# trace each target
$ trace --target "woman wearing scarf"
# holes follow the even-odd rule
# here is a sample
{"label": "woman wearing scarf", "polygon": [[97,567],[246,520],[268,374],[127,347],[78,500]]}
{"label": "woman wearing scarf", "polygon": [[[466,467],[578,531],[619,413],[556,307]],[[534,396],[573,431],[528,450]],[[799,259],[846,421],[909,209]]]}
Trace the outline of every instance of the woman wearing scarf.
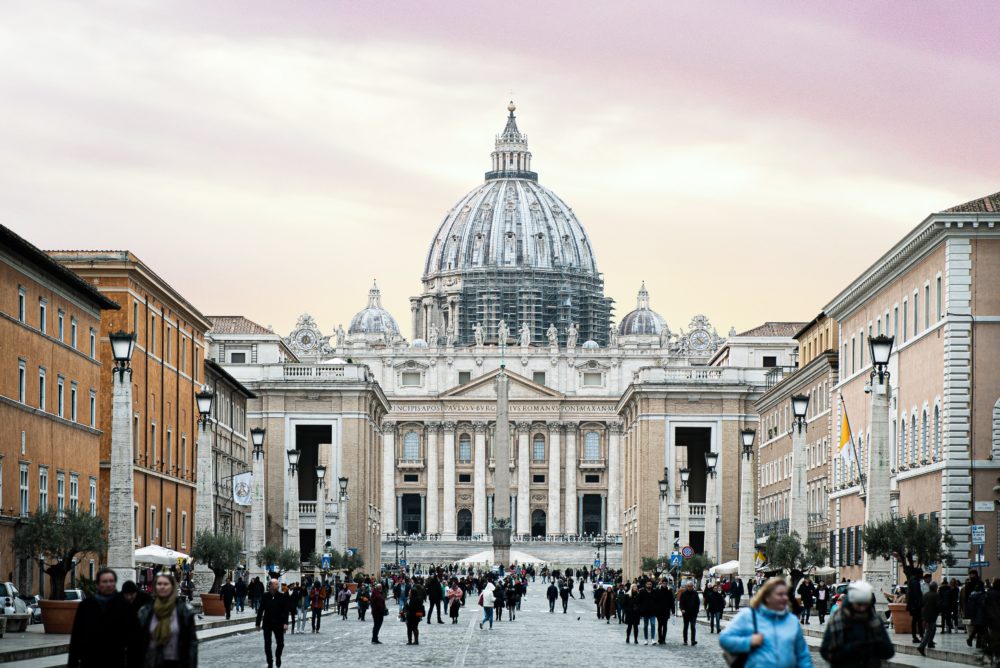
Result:
{"label": "woman wearing scarf", "polygon": [[139,627],[136,647],[137,661],[133,664],[145,668],[194,668],[197,664],[197,642],[194,613],[186,603],[178,600],[178,588],[175,579],[170,574],[159,574],[154,580],[154,600],[139,612]]}

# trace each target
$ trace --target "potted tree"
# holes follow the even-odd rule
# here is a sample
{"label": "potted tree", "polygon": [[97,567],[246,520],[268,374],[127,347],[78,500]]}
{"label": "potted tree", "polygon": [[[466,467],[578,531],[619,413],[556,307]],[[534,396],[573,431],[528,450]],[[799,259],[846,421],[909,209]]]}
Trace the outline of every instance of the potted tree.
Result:
{"label": "potted tree", "polygon": [[711,558],[704,554],[698,553],[689,558],[682,559],[681,571],[689,573],[696,579],[696,589],[701,589],[701,581],[704,573],[716,563]]}
{"label": "potted tree", "polygon": [[793,531],[788,534],[779,536],[775,535],[770,536],[765,547],[768,562],[773,568],[788,572],[791,580],[790,591],[794,592],[800,580],[809,569],[820,566],[828,560],[828,550],[811,540],[802,545],[797,532]]}
{"label": "potted tree", "polygon": [[[941,530],[937,522],[918,520],[911,510],[905,518],[891,517],[869,522],[862,530],[863,548],[868,555],[884,559],[895,558],[901,564],[905,576],[920,575],[926,566],[932,563],[943,563],[953,567],[955,560],[949,549],[955,546],[956,542],[949,532]],[[912,619],[904,603],[890,603],[889,608],[896,634],[910,633],[912,629]]]}
{"label": "potted tree", "polygon": [[200,594],[205,615],[221,616],[225,614],[225,607],[219,592],[226,574],[236,568],[242,548],[242,543],[237,537],[230,534],[218,534],[204,530],[196,536],[195,541],[190,557],[196,562],[204,564],[215,576],[209,592]]}
{"label": "potted tree", "polygon": [[322,554],[315,552],[311,555],[308,563],[313,572],[321,574],[325,576],[329,575],[332,571],[341,568],[342,557],[336,549],[329,550],[330,558],[328,567],[324,568],[323,563]]}
{"label": "potted tree", "polygon": [[39,558],[44,565],[44,571],[49,577],[48,599],[41,599],[42,619],[46,633],[70,634],[79,601],[64,601],[66,577],[72,571],[76,557],[89,553],[101,554],[105,549],[104,528],[102,518],[74,509],[60,511],[52,510],[40,511],[23,522],[15,534],[13,546],[18,554],[31,559]]}
{"label": "potted tree", "polygon": [[340,567],[346,572],[345,584],[353,594],[356,590],[357,584],[352,575],[354,571],[364,566],[364,562],[360,555],[355,552],[347,555],[342,558]]}
{"label": "potted tree", "polygon": [[266,545],[259,550],[255,556],[257,566],[261,567],[265,567],[269,569],[269,576],[275,578],[280,578],[284,573],[301,568],[301,559],[299,551],[289,548],[282,548],[271,545]]}

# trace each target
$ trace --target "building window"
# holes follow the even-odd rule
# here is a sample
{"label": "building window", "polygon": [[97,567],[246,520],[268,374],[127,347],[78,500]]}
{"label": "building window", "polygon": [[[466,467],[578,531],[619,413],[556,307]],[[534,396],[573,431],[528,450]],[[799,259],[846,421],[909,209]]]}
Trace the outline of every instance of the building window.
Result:
{"label": "building window", "polygon": [[60,517],[62,516],[65,510],[65,473],[61,471],[57,471],[57,504],[56,508]]}
{"label": "building window", "polygon": [[172,509],[168,508],[165,511],[165,543],[168,547],[172,545]]}
{"label": "building window", "polygon": [[762,366],[765,368],[772,368],[777,366],[777,356],[763,356],[762,361]]}
{"label": "building window", "polygon": [[18,291],[18,320],[23,323],[26,321],[26,292],[24,288],[19,286]]}
{"label": "building window", "polygon": [[532,483],[539,484],[544,484],[546,477],[544,474],[534,474],[532,477]]}
{"label": "building window", "polygon": [[592,484],[600,484],[600,474],[585,474],[585,483]]}
{"label": "building window", "polygon": [[458,384],[463,385],[469,383],[471,380],[471,371],[458,371]]}
{"label": "building window", "polygon": [[39,329],[43,334],[47,334],[47,303],[45,299],[39,298]]}
{"label": "building window", "polygon": [[187,339],[181,336],[180,343],[180,358],[179,369],[182,373],[186,373],[187,369]]}
{"label": "building window", "polygon": [[472,450],[470,438],[467,434],[461,434],[459,442],[459,446],[458,461],[461,463],[470,463],[472,460]]}
{"label": "building window", "polygon": [[41,512],[45,511],[48,507],[48,468],[44,466],[39,466],[39,488],[38,511]]}
{"label": "building window", "polygon": [[187,527],[187,513],[182,511],[181,516],[181,528],[180,539],[181,547],[186,547]]}
{"label": "building window", "polygon": [[64,417],[64,402],[65,404],[64,393],[65,381],[64,377],[60,375],[61,376],[57,376],[57,413],[59,417]]}
{"label": "building window", "polygon": [[421,384],[421,373],[413,371],[401,372],[401,385],[404,387],[419,387]]}
{"label": "building window", "polygon": [[603,385],[603,374],[599,372],[585,372],[583,375],[583,385],[587,387],[597,387]]}
{"label": "building window", "polygon": [[533,442],[532,458],[534,462],[545,462],[545,438],[541,435],[535,435]]}
{"label": "building window", "polygon": [[89,394],[89,423],[92,428],[96,428],[96,392],[92,389]]}
{"label": "building window", "polygon": [[935,459],[941,459],[941,442],[940,419],[940,414],[939,407],[935,404],[933,415],[933,432],[934,454]]}
{"label": "building window", "polygon": [[57,313],[57,329],[58,339],[64,342],[65,338],[64,325],[65,313],[60,309]]}
{"label": "building window", "polygon": [[39,398],[38,405],[39,409],[44,411],[46,407],[46,373],[45,369],[40,367],[39,370]]}
{"label": "building window", "polygon": [[940,320],[942,317],[942,279],[939,275],[936,279],[936,312],[937,320]]}
{"label": "building window", "polygon": [[173,337],[172,332],[172,328],[168,326],[165,332],[165,343],[164,347],[165,351],[165,360],[168,364],[172,362],[172,343]]}
{"label": "building window", "polygon": [[594,461],[600,459],[600,437],[597,431],[587,431],[584,436],[584,454],[583,459],[587,461]]}
{"label": "building window", "polygon": [[246,352],[230,352],[230,363],[235,364],[246,364]]}
{"label": "building window", "polygon": [[403,459],[407,461],[415,461],[420,459],[420,449],[419,436],[416,432],[411,430],[405,433],[403,443]]}
{"label": "building window", "polygon": [[20,358],[18,369],[18,400],[21,404],[26,403],[26,361]]}
{"label": "building window", "polygon": [[911,416],[911,440],[910,455],[912,463],[916,464],[918,457],[918,430],[916,413]]}
{"label": "building window", "polygon": [[458,475],[458,483],[471,483],[471,474],[463,473]]}
{"label": "building window", "polygon": [[20,467],[20,516],[27,517],[29,513],[29,464],[21,462]]}
{"label": "building window", "polygon": [[151,505],[150,509],[148,533],[147,539],[152,543],[155,543],[159,538],[159,531],[156,519],[156,507]]}
{"label": "building window", "polygon": [[77,347],[78,341],[77,337],[78,329],[77,321],[75,317],[71,317],[71,345],[75,350]]}
{"label": "building window", "polygon": [[929,453],[928,448],[928,425],[927,412],[925,408],[922,413],[921,422],[921,461],[927,461]]}
{"label": "building window", "polygon": [[79,502],[79,478],[78,474],[70,474],[70,501],[69,508],[74,512],[78,510]]}
{"label": "building window", "polygon": [[148,337],[149,341],[149,351],[152,356],[156,354],[156,315],[150,315],[150,329]]}
{"label": "building window", "polygon": [[535,371],[532,375],[533,382],[539,385],[545,385],[546,379],[546,373],[543,371]]}
{"label": "building window", "polygon": [[920,331],[919,320],[919,303],[918,292],[915,291],[913,294],[913,333],[915,337]]}
{"label": "building window", "polygon": [[856,372],[857,365],[856,363],[857,353],[856,338],[852,335],[851,342],[851,372],[852,374]]}
{"label": "building window", "polygon": [[91,516],[96,516],[97,510],[97,479],[92,477],[89,480],[89,511]]}
{"label": "building window", "polygon": [[902,309],[903,309],[902,314],[903,325],[902,340],[905,342],[908,338],[908,303],[906,299],[903,300]]}
{"label": "building window", "polygon": [[924,288],[924,328],[928,329],[930,325],[930,287],[928,283]]}
{"label": "building window", "polygon": [[900,456],[899,464],[900,468],[908,464],[908,457],[907,448],[908,444],[907,437],[907,426],[905,414],[900,421],[900,435],[899,458]]}
{"label": "building window", "polygon": [[90,354],[91,358],[96,359],[96,333],[94,329],[90,327],[89,332]]}
{"label": "building window", "polygon": [[70,396],[70,418],[73,422],[77,422],[77,384],[75,381],[71,381]]}
{"label": "building window", "polygon": [[419,475],[414,473],[409,474],[403,474],[403,483],[419,483]]}
{"label": "building window", "polygon": [[187,472],[187,441],[186,436],[181,436],[181,451],[180,456],[181,476]]}

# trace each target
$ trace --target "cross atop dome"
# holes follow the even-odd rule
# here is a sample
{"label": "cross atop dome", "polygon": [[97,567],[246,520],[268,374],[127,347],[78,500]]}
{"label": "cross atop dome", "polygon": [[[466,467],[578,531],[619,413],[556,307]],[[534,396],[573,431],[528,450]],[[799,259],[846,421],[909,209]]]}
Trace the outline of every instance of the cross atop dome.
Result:
{"label": "cross atop dome", "polygon": [[649,294],[644,282],[643,280],[637,296],[637,309],[649,309],[650,307]]}
{"label": "cross atop dome", "polygon": [[492,170],[486,174],[486,181],[509,178],[522,178],[537,181],[537,173],[530,171],[531,154],[528,149],[527,136],[518,129],[515,115],[516,105],[511,99],[506,107],[509,113],[504,130],[495,138],[495,149],[491,155],[492,163]]}
{"label": "cross atop dome", "polygon": [[377,285],[377,281],[373,278],[373,284],[368,295],[368,309],[376,308],[381,309],[382,307],[381,303],[380,290]]}

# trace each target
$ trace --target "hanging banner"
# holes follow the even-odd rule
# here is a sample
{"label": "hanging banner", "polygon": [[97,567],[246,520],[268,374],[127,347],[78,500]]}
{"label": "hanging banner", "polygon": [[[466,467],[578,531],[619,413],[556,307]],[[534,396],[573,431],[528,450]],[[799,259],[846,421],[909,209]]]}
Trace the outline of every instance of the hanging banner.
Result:
{"label": "hanging banner", "polygon": [[233,500],[236,504],[246,506],[252,505],[252,479],[253,475],[250,471],[233,477]]}

